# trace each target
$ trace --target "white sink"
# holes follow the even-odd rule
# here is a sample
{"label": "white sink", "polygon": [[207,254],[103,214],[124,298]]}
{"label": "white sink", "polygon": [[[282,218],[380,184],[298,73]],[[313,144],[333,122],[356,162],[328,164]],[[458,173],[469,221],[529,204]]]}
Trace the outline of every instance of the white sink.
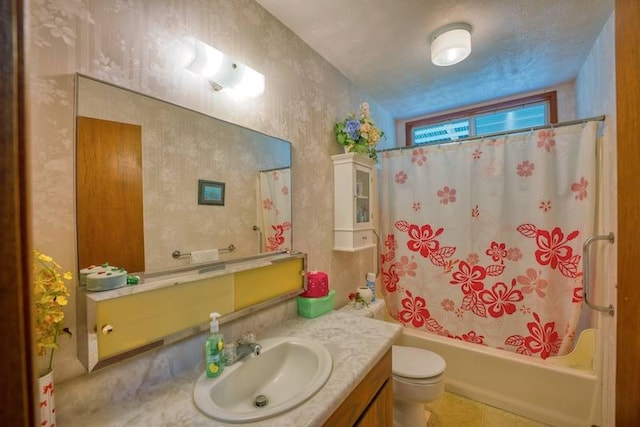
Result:
{"label": "white sink", "polygon": [[[323,345],[307,339],[291,337],[277,337],[257,341],[263,347],[259,356],[250,356],[229,366],[225,367],[223,372],[218,378],[209,378],[203,373],[196,382],[193,393],[195,405],[206,415],[217,420],[229,423],[242,423],[253,422],[269,418],[287,411],[307,400],[325,384],[332,370],[332,359],[330,353]],[[264,402],[263,395],[268,403],[261,407],[256,407],[256,400]]]}

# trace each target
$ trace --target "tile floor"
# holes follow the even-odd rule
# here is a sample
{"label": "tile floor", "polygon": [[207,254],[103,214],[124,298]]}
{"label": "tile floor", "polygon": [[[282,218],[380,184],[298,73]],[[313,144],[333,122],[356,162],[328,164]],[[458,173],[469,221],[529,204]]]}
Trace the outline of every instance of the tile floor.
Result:
{"label": "tile floor", "polygon": [[519,416],[515,414],[498,409],[482,403],[477,402],[449,392],[445,392],[445,394],[435,401],[425,405],[425,409],[431,413],[428,423],[428,427],[549,427],[548,425]]}

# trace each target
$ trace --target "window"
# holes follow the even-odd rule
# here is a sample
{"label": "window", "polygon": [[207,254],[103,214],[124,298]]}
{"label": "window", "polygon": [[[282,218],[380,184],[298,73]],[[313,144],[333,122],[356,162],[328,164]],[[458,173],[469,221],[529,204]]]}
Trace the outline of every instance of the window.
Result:
{"label": "window", "polygon": [[557,123],[557,110],[556,91],[546,93],[452,113],[424,119],[408,122],[406,124],[407,145],[433,144],[459,140],[459,139],[539,126],[553,123]]}

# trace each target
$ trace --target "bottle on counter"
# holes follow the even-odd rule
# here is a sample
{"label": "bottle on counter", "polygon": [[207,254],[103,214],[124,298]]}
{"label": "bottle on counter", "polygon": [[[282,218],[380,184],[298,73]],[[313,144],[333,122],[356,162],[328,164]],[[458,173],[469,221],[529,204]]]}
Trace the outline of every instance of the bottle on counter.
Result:
{"label": "bottle on counter", "polygon": [[224,340],[223,336],[219,331],[219,324],[217,320],[221,315],[215,311],[210,314],[211,321],[210,324],[210,334],[206,341],[205,345],[206,373],[207,377],[212,378],[219,376],[222,372],[225,364],[224,361]]}
{"label": "bottle on counter", "polygon": [[371,290],[372,296],[371,302],[375,302],[376,301],[375,290],[375,285],[376,277],[375,273],[367,273],[366,276],[366,286]]}

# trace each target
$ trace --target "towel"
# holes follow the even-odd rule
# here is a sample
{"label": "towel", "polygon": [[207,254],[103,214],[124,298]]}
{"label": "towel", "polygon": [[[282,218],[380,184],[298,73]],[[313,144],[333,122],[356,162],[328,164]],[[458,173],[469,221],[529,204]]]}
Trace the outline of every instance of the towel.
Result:
{"label": "towel", "polygon": [[218,249],[207,249],[209,250],[191,251],[191,264],[196,264],[214,261],[218,260],[219,256]]}

